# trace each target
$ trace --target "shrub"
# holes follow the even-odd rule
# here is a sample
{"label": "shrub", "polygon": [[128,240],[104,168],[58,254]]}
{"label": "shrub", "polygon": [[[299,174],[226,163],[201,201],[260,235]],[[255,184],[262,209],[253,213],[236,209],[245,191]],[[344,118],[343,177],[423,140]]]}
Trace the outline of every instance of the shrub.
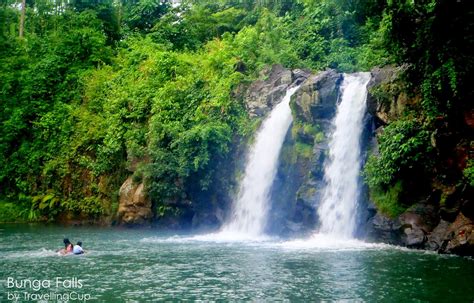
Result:
{"label": "shrub", "polygon": [[384,132],[378,137],[379,145],[379,155],[374,154],[369,157],[364,170],[365,179],[370,187],[374,188],[378,187],[385,188],[393,184],[394,181],[401,178],[410,177],[410,174],[419,175],[423,172],[429,172],[432,166],[432,157],[433,149],[430,143],[430,137],[431,133],[422,126],[418,121],[407,118],[395,121],[384,128]]}
{"label": "shrub", "polygon": [[390,186],[386,191],[379,187],[371,188],[370,193],[370,198],[374,203],[380,212],[393,218],[401,214],[406,208],[402,206],[399,200],[400,195],[403,189],[402,182],[398,180],[393,186]]}

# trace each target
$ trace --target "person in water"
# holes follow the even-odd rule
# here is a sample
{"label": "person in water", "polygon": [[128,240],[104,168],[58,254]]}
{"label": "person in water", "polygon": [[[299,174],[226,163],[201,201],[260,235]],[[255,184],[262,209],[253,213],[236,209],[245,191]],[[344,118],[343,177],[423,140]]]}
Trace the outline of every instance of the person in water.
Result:
{"label": "person in water", "polygon": [[85,253],[84,252],[84,251],[82,247],[82,242],[80,241],[78,241],[76,245],[74,245],[73,249],[73,253],[77,255]]}
{"label": "person in water", "polygon": [[72,253],[73,251],[73,246],[69,239],[64,237],[63,242],[65,246],[64,248],[59,250],[58,252],[61,254],[66,255],[64,254]]}

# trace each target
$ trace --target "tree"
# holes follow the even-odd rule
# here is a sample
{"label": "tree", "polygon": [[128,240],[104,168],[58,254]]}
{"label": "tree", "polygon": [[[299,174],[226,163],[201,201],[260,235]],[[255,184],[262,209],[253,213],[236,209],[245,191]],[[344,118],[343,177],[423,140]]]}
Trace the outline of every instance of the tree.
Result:
{"label": "tree", "polygon": [[22,39],[24,36],[24,25],[25,21],[26,5],[26,0],[22,0],[21,5],[21,13],[20,17],[19,32],[19,37]]}

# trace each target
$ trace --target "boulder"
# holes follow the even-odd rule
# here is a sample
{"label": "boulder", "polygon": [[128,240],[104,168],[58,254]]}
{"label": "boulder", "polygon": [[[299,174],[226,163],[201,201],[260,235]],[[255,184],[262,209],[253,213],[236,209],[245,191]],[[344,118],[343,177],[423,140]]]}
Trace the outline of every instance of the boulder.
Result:
{"label": "boulder", "polygon": [[421,203],[419,203],[414,205],[398,217],[401,226],[400,230],[401,241],[404,246],[415,248],[423,248],[428,239],[427,234],[433,230],[437,223],[437,213],[433,206]]}
{"label": "boulder", "polygon": [[439,222],[438,209],[434,205],[424,202],[420,202],[412,206],[402,214],[399,217],[400,223],[403,225],[409,225],[416,226],[421,229],[427,233],[432,231],[436,227]]}
{"label": "boulder", "polygon": [[448,227],[449,229],[450,222],[443,220],[442,219],[439,223],[429,235],[427,241],[425,245],[425,249],[436,251],[440,250],[442,247],[444,240],[446,239],[447,233]]}
{"label": "boulder", "polygon": [[281,65],[273,65],[271,68],[262,70],[259,80],[253,82],[248,89],[244,100],[250,117],[261,117],[265,115],[277,104],[283,99],[289,86],[293,84],[298,84],[305,80],[309,76],[309,72],[304,70],[298,69],[293,71],[282,67]]}
{"label": "boulder", "polygon": [[400,223],[397,219],[393,219],[388,217],[384,215],[379,212],[377,212],[374,216],[369,219],[368,224],[367,239],[374,241],[398,245],[401,243],[399,230],[401,228]]}
{"label": "boulder", "polygon": [[445,236],[441,247],[439,251],[441,253],[449,253],[461,255],[466,256],[474,256],[474,222],[463,214],[464,213],[459,213],[456,219],[446,230]]}
{"label": "boulder", "polygon": [[403,114],[405,107],[409,104],[415,103],[419,101],[419,96],[409,97],[406,92],[406,88],[404,88],[402,83],[399,79],[399,77],[407,67],[405,66],[395,67],[389,66],[381,68],[377,67],[371,71],[371,79],[367,86],[368,91],[367,102],[367,112],[377,118],[377,121],[386,124],[395,120]]}
{"label": "boulder", "polygon": [[[428,235],[435,229],[439,222],[438,209],[434,206],[425,202],[420,202],[411,207],[399,216],[395,218],[390,218],[378,212],[373,217],[369,219],[368,236],[372,240],[415,248],[424,248],[429,239]],[[376,211],[375,208],[372,212]]]}
{"label": "boulder", "polygon": [[292,97],[291,105],[296,118],[303,122],[312,123],[316,122],[319,119],[330,119],[336,111],[336,106],[338,98],[339,86],[342,80],[342,74],[336,72],[335,70],[330,69],[309,77],[302,83],[300,88]]}
{"label": "boulder", "polygon": [[131,176],[122,184],[119,192],[120,198],[119,197],[118,220],[120,224],[131,225],[141,225],[149,222],[153,215],[151,207],[151,202],[144,188],[144,183],[134,184]]}
{"label": "boulder", "polygon": [[460,211],[453,223],[446,220],[440,219],[440,212],[436,206],[425,202],[421,202],[414,205],[402,214],[396,218],[389,218],[378,212],[369,221],[370,228],[368,230],[367,237],[370,240],[415,248],[432,250],[440,253],[455,254],[465,256],[474,256],[474,221]]}

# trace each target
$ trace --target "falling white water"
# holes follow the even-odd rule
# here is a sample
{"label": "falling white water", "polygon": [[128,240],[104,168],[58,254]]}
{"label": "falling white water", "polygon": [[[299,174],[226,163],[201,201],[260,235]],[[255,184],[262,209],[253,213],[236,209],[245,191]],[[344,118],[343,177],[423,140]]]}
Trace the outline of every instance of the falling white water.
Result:
{"label": "falling white water", "polygon": [[275,176],[278,164],[279,155],[283,142],[292,120],[291,110],[289,104],[291,96],[299,87],[294,87],[287,90],[286,95],[280,103],[276,105],[269,115],[263,122],[258,132],[246,163],[245,174],[240,184],[239,192],[237,198],[234,202],[232,214],[229,221],[225,224],[222,230],[219,234],[220,238],[226,238],[235,240],[252,239],[262,238],[266,221],[268,208],[269,192]]}
{"label": "falling white water", "polygon": [[352,238],[355,230],[356,220],[355,216],[359,192],[358,181],[361,166],[360,155],[360,139],[363,127],[363,118],[366,110],[367,84],[370,79],[370,73],[359,73],[355,74],[345,74],[341,89],[342,93],[342,100],[338,106],[336,115],[333,122],[335,128],[329,143],[329,158],[324,170],[325,186],[321,203],[318,212],[321,222],[320,233],[334,235],[343,238]]}

